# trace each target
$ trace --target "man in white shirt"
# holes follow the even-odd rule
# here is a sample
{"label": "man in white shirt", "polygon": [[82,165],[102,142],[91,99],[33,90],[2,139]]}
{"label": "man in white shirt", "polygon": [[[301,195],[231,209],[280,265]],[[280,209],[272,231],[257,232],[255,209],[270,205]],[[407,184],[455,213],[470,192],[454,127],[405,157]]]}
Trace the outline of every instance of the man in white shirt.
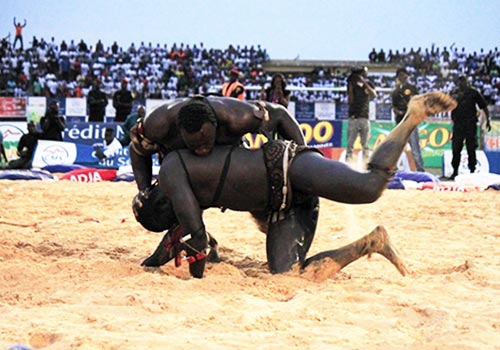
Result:
{"label": "man in white shirt", "polygon": [[122,148],[122,146],[118,139],[115,137],[115,133],[114,129],[110,128],[106,128],[104,138],[104,144],[94,144],[94,148],[97,157],[101,160],[107,158],[111,158],[115,156]]}

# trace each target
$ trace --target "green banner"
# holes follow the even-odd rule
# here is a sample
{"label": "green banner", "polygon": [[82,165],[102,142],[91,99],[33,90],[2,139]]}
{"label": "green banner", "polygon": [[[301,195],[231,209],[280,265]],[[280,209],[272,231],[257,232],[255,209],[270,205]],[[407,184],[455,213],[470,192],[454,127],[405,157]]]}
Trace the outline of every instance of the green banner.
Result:
{"label": "green banner", "polygon": [[[419,130],[420,144],[425,167],[442,167],[442,156],[445,150],[451,149],[452,124],[449,122],[436,122],[424,122],[419,125]],[[383,141],[384,141],[389,133],[395,126],[395,122],[381,122],[371,121],[371,135],[369,141],[369,146],[372,150],[379,145]],[[342,147],[347,147],[347,139],[348,121],[344,121],[342,128]],[[361,149],[359,136],[355,143],[355,149]]]}

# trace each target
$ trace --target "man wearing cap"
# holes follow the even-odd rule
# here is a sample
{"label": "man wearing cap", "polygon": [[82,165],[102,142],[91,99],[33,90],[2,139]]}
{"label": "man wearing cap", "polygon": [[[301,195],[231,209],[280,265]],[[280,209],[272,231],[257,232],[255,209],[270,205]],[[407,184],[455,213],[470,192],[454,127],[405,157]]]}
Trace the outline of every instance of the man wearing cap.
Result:
{"label": "man wearing cap", "polygon": [[451,116],[453,123],[452,150],[452,161],[453,173],[449,179],[454,179],[458,175],[458,171],[460,164],[461,152],[465,140],[468,156],[468,166],[471,173],[475,172],[477,163],[476,156],[476,150],[478,145],[477,138],[477,133],[478,111],[476,106],[483,110],[486,118],[486,127],[489,132],[491,129],[489,114],[486,101],[482,94],[477,90],[469,86],[466,75],[461,75],[458,79],[458,83],[451,95],[458,103],[457,107],[452,111]]}
{"label": "man wearing cap", "polygon": [[347,79],[348,86],[347,86],[349,110],[348,131],[348,138],[346,154],[346,161],[349,162],[352,160],[352,155],[355,141],[358,135],[360,136],[363,153],[363,157],[366,161],[369,156],[368,138],[370,133],[369,110],[369,103],[371,99],[375,98],[377,94],[374,85],[367,80],[367,67],[356,67],[351,70],[351,74]]}
{"label": "man wearing cap", "polygon": [[116,122],[124,122],[126,118],[131,112],[134,100],[132,93],[128,89],[128,80],[124,77],[121,82],[121,89],[116,91],[113,96],[113,107],[115,108],[116,112],[114,120]]}
{"label": "man wearing cap", "polygon": [[[399,124],[407,112],[408,104],[412,97],[418,94],[418,91],[416,87],[408,82],[408,71],[404,68],[399,68],[396,73],[396,85],[391,95],[392,101],[392,106],[395,116],[396,123]],[[423,160],[421,153],[419,137],[418,128],[415,128],[410,136],[409,141],[410,147],[417,171],[421,172],[425,172]]]}
{"label": "man wearing cap", "polygon": [[229,82],[224,83],[222,87],[222,95],[228,97],[232,97],[237,98],[241,100],[245,100],[245,89],[243,85],[238,81],[240,73],[237,69],[233,68],[230,72],[230,78]]}

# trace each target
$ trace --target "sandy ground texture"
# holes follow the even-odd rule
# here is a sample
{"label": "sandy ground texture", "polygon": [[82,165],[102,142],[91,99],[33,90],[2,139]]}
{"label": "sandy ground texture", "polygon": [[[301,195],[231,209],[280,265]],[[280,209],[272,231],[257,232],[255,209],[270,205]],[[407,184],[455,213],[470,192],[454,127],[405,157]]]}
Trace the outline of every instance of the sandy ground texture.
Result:
{"label": "sandy ground texture", "polygon": [[136,222],[129,206],[136,190],[133,183],[86,183],[5,180],[0,182],[0,341],[0,350],[19,344],[36,349],[278,349],[500,349],[500,193],[493,191],[463,193],[447,192],[387,190],[376,203],[367,205],[347,205],[321,201],[319,228],[310,253],[336,248],[362,237],[379,224],[384,225],[411,273],[404,278],[387,260],[377,254],[356,261],[334,276],[322,281],[306,279],[298,274],[272,275],[266,269],[265,236],[259,232],[248,214],[210,209],[205,214],[207,229],[219,240],[223,262],[209,265],[202,280],[189,278],[186,261],[177,269],[172,262],[158,269],[146,270],[139,265],[156,247],[163,234],[147,232]]}

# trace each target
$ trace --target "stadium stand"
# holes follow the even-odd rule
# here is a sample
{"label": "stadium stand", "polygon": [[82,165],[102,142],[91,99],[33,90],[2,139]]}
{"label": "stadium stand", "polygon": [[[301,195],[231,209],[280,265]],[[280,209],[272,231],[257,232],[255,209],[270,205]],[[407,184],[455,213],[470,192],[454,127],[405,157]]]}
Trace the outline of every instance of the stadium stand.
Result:
{"label": "stadium stand", "polygon": [[[365,61],[272,60],[262,46],[230,46],[226,49],[206,48],[203,43],[191,45],[182,43],[169,46],[142,42],[138,45],[132,44],[127,48],[119,47],[116,42],[107,48],[99,39],[95,46],[89,45],[82,40],[77,44],[73,41],[57,44],[54,38],[48,41],[34,37],[26,50],[13,49],[10,42],[5,37],[0,44],[0,96],[83,97],[88,93],[92,80],[99,79],[106,94],[111,97],[120,86],[120,81],[124,78],[129,80],[131,89],[137,98],[154,98],[169,99],[199,93],[217,92],[227,78],[227,72],[234,67],[243,72],[248,99],[258,99],[260,88],[269,83],[274,72],[285,73],[291,93],[291,100],[309,102],[328,101],[345,102],[345,92],[346,78],[351,67],[363,65],[369,68],[370,76],[379,91],[388,92],[394,87],[394,73],[398,67],[404,66],[411,72],[412,78],[421,92],[433,89],[449,92],[455,87],[454,79],[460,74],[467,74],[475,85],[485,96],[490,104],[500,104],[500,53],[497,48],[469,53],[463,48],[451,47],[442,49],[438,47],[395,50],[372,50]],[[380,93],[376,102],[386,103],[390,101],[389,93]]]}

